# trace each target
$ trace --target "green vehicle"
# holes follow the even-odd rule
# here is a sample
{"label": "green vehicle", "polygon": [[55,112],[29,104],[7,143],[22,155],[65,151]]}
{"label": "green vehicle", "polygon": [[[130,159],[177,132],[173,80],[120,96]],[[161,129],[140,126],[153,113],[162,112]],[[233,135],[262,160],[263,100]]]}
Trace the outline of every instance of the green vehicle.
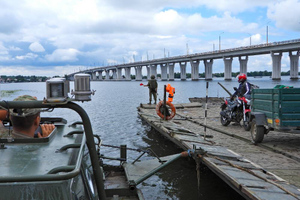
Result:
{"label": "green vehicle", "polygon": [[268,133],[273,130],[284,131],[300,128],[300,88],[295,88],[281,85],[277,85],[275,88],[269,89],[253,89],[251,96],[251,116],[250,120],[252,125],[251,126],[251,133],[252,139],[254,143],[259,143],[263,141],[264,135]]}
{"label": "green vehicle", "polygon": [[[120,145],[120,158],[104,158],[100,151],[101,149],[102,141],[99,136],[94,134],[89,117],[85,110],[73,101],[91,101],[91,95],[94,91],[90,91],[90,75],[85,74],[81,74],[74,80],[75,85],[72,99],[67,96],[69,88],[68,83],[65,79],[56,79],[47,81],[47,97],[41,101],[1,101],[0,105],[2,109],[35,108],[39,108],[43,111],[51,111],[54,109],[70,109],[76,111],[83,121],[75,122],[69,125],[66,119],[55,117],[51,117],[41,118],[41,123],[50,123],[55,125],[55,128],[49,136],[44,138],[32,138],[20,139],[9,137],[0,139],[0,155],[1,159],[0,168],[1,172],[0,179],[0,200],[15,199],[22,200],[37,199],[50,200],[57,199],[61,200],[110,199],[144,199],[142,193],[136,186],[156,172],[163,168],[180,157],[178,154],[166,161],[159,158],[154,162],[148,161],[147,166],[143,166],[141,162],[135,164],[144,153],[132,163],[127,162],[126,157],[127,145]],[[114,166],[106,164],[104,159],[108,159],[120,161],[120,165]],[[1,127],[8,131],[12,129],[9,120]]]}

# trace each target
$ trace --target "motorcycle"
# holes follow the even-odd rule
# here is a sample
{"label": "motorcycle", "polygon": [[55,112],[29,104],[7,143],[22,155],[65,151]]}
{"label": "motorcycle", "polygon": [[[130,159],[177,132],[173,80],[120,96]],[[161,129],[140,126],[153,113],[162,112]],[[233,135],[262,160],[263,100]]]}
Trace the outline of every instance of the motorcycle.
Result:
{"label": "motorcycle", "polygon": [[234,99],[230,98],[226,98],[224,103],[221,106],[220,119],[221,123],[223,126],[227,126],[232,122],[240,123],[241,120],[243,120],[243,124],[244,130],[248,131],[251,129],[250,118],[251,107],[250,104],[250,98],[240,97],[236,96]]}

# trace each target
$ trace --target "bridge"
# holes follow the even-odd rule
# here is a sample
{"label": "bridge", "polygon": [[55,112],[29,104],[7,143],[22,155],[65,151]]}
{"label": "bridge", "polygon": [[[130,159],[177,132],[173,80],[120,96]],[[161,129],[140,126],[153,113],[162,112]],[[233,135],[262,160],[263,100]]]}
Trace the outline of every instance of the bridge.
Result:
{"label": "bridge", "polygon": [[[161,70],[161,81],[174,81],[174,70],[175,64],[179,64],[180,70],[181,80],[186,80],[186,71],[188,61],[191,67],[191,80],[199,80],[199,67],[200,61],[204,61],[205,73],[205,80],[212,80],[212,69],[214,60],[219,59],[223,59],[224,63],[224,80],[231,80],[232,76],[232,64],[233,58],[238,58],[240,66],[240,73],[247,73],[247,64],[249,56],[268,54],[271,54],[272,64],[272,80],[281,79],[281,59],[283,53],[289,53],[290,63],[290,79],[298,79],[299,65],[300,39],[277,42],[233,48],[185,55],[135,62],[101,67],[97,67],[69,74],[68,77],[72,80],[75,74],[82,73],[87,73],[91,74],[93,80],[103,80],[103,71],[105,74],[105,80],[131,80],[131,68],[135,68],[135,76],[137,81],[142,81],[142,68],[146,66],[147,72],[147,77],[149,80],[151,75],[155,75],[157,78],[157,67],[160,66]],[[123,78],[122,73],[123,68],[125,71],[125,79]]]}

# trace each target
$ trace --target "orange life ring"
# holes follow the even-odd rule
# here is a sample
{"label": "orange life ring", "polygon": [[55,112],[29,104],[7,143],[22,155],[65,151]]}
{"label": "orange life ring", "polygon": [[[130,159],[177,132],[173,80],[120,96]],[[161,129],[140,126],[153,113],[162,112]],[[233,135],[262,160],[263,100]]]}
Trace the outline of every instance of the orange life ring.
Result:
{"label": "orange life ring", "polygon": [[0,110],[0,120],[5,120],[7,117],[7,111],[5,110]]}
{"label": "orange life ring", "polygon": [[[167,117],[166,115],[166,120],[170,120],[174,117],[176,113],[176,109],[172,103],[168,101],[166,101],[167,106],[169,107],[168,110],[169,112],[171,109],[171,113],[168,113]],[[164,110],[163,105],[164,107],[164,101],[160,101],[156,106],[156,111],[157,115],[163,119],[164,119],[163,108]]]}

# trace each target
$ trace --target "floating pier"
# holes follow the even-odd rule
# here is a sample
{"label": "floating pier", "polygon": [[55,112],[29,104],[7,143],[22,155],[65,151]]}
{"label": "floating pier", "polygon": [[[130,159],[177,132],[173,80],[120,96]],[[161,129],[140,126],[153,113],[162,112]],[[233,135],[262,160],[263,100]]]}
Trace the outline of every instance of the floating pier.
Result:
{"label": "floating pier", "polygon": [[262,144],[254,145],[251,141],[250,132],[245,131],[241,125],[237,124],[231,124],[227,127],[221,126],[219,114],[222,99],[216,98],[209,98],[207,106],[207,115],[205,124],[205,99],[191,98],[191,103],[175,104],[176,110],[176,115],[172,120],[166,121],[161,119],[156,113],[154,105],[141,104],[138,108],[138,112],[139,116],[162,135],[183,149],[189,151],[191,155],[195,160],[197,165],[204,164],[237,192],[246,199],[261,199],[280,200],[285,199],[289,200],[300,199],[300,134],[290,133],[284,133],[273,131],[268,134]]}

